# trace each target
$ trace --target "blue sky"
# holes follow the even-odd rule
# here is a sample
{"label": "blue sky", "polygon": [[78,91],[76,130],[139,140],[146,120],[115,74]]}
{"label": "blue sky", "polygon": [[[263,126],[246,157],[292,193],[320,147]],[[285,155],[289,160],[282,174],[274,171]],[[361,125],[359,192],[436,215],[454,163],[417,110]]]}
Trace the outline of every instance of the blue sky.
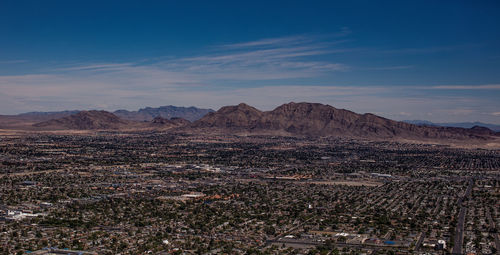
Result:
{"label": "blue sky", "polygon": [[245,102],[263,110],[269,110],[283,103],[307,101],[324,103],[362,113],[370,112],[394,119],[424,119],[438,122],[459,121],[481,121],[500,124],[500,4],[496,1],[276,1],[117,1],[5,1],[0,1],[0,114],[12,114],[29,111],[52,111],[72,109],[136,109],[148,106],[174,105],[218,108],[222,106]]}

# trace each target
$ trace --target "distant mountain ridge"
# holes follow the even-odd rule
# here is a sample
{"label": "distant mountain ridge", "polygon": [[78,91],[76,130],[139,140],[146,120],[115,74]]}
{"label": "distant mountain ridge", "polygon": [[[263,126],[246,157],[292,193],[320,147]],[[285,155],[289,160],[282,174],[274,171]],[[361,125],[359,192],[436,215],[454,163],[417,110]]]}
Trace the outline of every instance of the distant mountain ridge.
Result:
{"label": "distant mountain ridge", "polygon": [[473,128],[474,126],[478,126],[485,127],[497,132],[500,132],[500,125],[491,124],[487,123],[479,122],[468,122],[448,123],[436,123],[424,120],[403,120],[403,123],[404,122],[417,125],[438,126],[450,127],[469,128]]}
{"label": "distant mountain ridge", "polygon": [[47,116],[52,116],[50,117],[57,116],[68,116],[80,112],[80,110],[67,110],[65,111],[61,111],[43,112],[36,111],[32,112],[28,112],[19,114],[16,116],[31,117],[35,117],[42,116],[40,117]]}
{"label": "distant mountain ridge", "polygon": [[[191,106],[192,107],[179,107],[170,105],[168,106],[163,106],[155,108],[149,107],[144,108],[137,111],[118,110],[112,113],[125,120],[149,122],[150,121],[157,117],[161,117],[165,119],[180,118],[192,121],[198,120],[206,114],[214,111],[211,109],[204,109]],[[33,124],[55,119],[66,117],[82,112],[81,110],[71,110],[69,111],[34,112],[23,113],[16,115],[0,115],[0,128],[11,129],[15,129],[23,127],[32,126]]]}
{"label": "distant mountain ridge", "polygon": [[215,111],[211,109],[204,109],[191,106],[192,107],[179,107],[170,105],[168,106],[163,106],[155,108],[149,107],[143,108],[136,111],[118,110],[112,113],[118,116],[125,119],[137,121],[150,121],[157,117],[161,117],[166,119],[177,118],[182,118],[191,121],[195,121],[201,118],[208,113]]}
{"label": "distant mountain ridge", "polygon": [[75,114],[57,119],[53,119],[33,124],[33,127],[43,130],[164,130],[189,125],[191,122],[182,118],[175,117],[170,119],[166,119],[159,116],[148,122],[146,121],[136,121],[123,119],[110,112],[92,110],[90,111],[80,111]]}
{"label": "distant mountain ridge", "polygon": [[98,111],[92,110],[90,111],[81,111],[75,114],[68,116],[56,119],[54,119],[34,124],[33,126],[40,128],[47,129],[63,129],[86,130],[116,129],[129,125],[127,121],[121,119],[115,115],[109,112],[103,111]]}

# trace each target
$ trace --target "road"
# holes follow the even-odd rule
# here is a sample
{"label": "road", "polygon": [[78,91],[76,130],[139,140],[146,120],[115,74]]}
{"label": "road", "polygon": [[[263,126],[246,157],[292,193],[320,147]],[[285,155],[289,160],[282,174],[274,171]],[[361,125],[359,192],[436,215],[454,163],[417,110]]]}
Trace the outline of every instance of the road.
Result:
{"label": "road", "polygon": [[[333,244],[337,247],[357,247],[373,249],[394,249],[398,250],[407,249],[407,247],[403,246],[390,246],[386,245],[368,244],[346,243],[335,243]],[[320,242],[312,240],[273,240],[269,242],[271,243],[278,244],[290,244],[301,245],[305,247],[308,246],[317,246],[323,244],[323,242]]]}
{"label": "road", "polygon": [[467,209],[466,207],[462,206],[460,210],[460,211],[456,228],[454,243],[454,248],[453,246],[452,254],[454,254],[458,255],[462,254],[463,240],[464,224],[466,211]]}
{"label": "road", "polygon": [[458,201],[458,205],[460,208],[460,210],[455,231],[455,233],[454,246],[452,250],[452,254],[459,255],[463,254],[463,239],[464,229],[465,217],[467,209],[466,205],[463,203],[468,199],[469,199],[472,191],[472,187],[475,181],[471,180],[470,179],[469,184],[463,197],[461,197]]}
{"label": "road", "polygon": [[418,240],[415,245],[415,251],[418,251],[420,248],[425,237],[425,232],[421,232],[420,236]]}
{"label": "road", "polygon": [[2,178],[4,177],[15,176],[26,176],[38,174],[44,174],[51,173],[62,172],[66,170],[64,169],[54,169],[52,170],[32,171],[21,172],[17,173],[10,173],[0,174],[1,179]]}

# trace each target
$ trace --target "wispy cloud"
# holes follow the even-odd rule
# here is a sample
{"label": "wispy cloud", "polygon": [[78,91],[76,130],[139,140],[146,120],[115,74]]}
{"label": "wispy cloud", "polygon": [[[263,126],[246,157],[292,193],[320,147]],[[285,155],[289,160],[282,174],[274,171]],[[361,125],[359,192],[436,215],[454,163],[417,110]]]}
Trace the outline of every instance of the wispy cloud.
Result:
{"label": "wispy cloud", "polygon": [[399,65],[397,66],[390,66],[374,67],[364,68],[367,70],[401,70],[414,68],[414,66],[412,65]]}
{"label": "wispy cloud", "polygon": [[434,89],[451,90],[496,90],[500,89],[500,84],[486,84],[484,85],[447,85],[433,86],[430,88]]}
{"label": "wispy cloud", "polygon": [[468,115],[478,112],[474,109],[468,109],[458,108],[456,109],[448,109],[440,110],[449,114],[456,115]]}
{"label": "wispy cloud", "polygon": [[335,36],[340,37],[344,37],[350,35],[352,32],[350,28],[348,27],[342,27],[340,32],[336,34],[335,35]]}
{"label": "wispy cloud", "polygon": [[450,51],[458,50],[464,48],[473,46],[471,45],[452,45],[450,46],[436,46],[432,47],[412,48],[405,48],[395,49],[385,50],[381,51],[381,53],[392,54],[421,54],[434,53]]}
{"label": "wispy cloud", "polygon": [[4,61],[0,61],[0,64],[12,64],[25,63],[29,61],[25,60],[6,60]]}
{"label": "wispy cloud", "polygon": [[[236,51],[221,51],[214,54],[177,59],[161,63],[165,68],[180,71],[188,72],[193,75],[197,75],[201,74],[204,78],[215,79],[230,80],[234,79],[241,80],[264,80],[298,78],[305,77],[320,76],[328,72],[343,71],[350,67],[342,63],[335,63],[324,61],[316,61],[311,59],[315,57],[344,52],[344,49],[335,49],[321,43],[316,43],[312,40],[301,37],[288,37],[284,38],[269,39],[241,44],[230,45]],[[253,48],[257,45],[265,45],[267,48]]]}
{"label": "wispy cloud", "polygon": [[[352,32],[349,27],[341,27],[339,32],[333,34],[329,36],[309,35],[298,35],[281,37],[273,38],[266,38],[252,41],[229,44],[222,45],[217,47],[227,50],[232,49],[262,48],[272,47],[270,48],[283,47],[288,47],[296,45],[301,45],[315,43],[319,40],[326,41],[330,45],[338,44],[349,41],[347,40],[340,40],[340,38],[349,36]],[[323,40],[328,37],[328,40]]]}
{"label": "wispy cloud", "polygon": [[269,46],[273,47],[280,46],[287,46],[307,43],[312,41],[310,37],[300,35],[298,36],[292,36],[276,38],[269,38],[263,39],[247,42],[238,43],[222,45],[222,48],[230,49],[234,49],[243,48]]}
{"label": "wispy cloud", "polygon": [[106,72],[121,73],[126,76],[133,74],[138,75],[143,74],[147,80],[152,73],[155,77],[164,76],[170,81],[172,76],[181,77],[195,84],[210,83],[221,81],[259,81],[316,77],[335,72],[348,70],[349,66],[339,62],[313,60],[315,57],[344,52],[351,49],[332,48],[330,44],[318,41],[313,37],[309,38],[304,36],[290,36],[292,37],[273,38],[222,46],[221,49],[206,54],[156,61],[130,63],[84,63],[77,65],[56,68],[51,71],[55,73],[65,72],[67,74],[72,72],[85,73],[101,73],[100,75],[105,76]]}
{"label": "wispy cloud", "polygon": [[133,63],[106,63],[104,64],[98,64],[84,65],[80,65],[69,67],[60,68],[54,70],[58,71],[80,71],[87,70],[102,71],[121,70],[125,67],[129,67],[133,66]]}

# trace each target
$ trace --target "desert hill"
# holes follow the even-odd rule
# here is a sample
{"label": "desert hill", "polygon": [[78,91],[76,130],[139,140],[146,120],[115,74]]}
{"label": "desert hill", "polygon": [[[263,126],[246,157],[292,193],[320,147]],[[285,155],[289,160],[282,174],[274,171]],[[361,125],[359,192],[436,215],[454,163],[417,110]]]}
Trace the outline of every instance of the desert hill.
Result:
{"label": "desert hill", "polygon": [[193,123],[192,127],[213,127],[231,129],[245,129],[250,130],[255,129],[261,119],[262,119],[263,113],[257,109],[248,105],[242,103],[236,106],[227,106],[220,108],[217,112],[213,112],[209,113],[199,120]]}
{"label": "desert hill", "polygon": [[130,124],[128,121],[123,120],[115,115],[109,112],[105,111],[98,111],[92,110],[90,111],[81,111],[75,114],[68,116],[56,119],[41,122],[33,125],[35,127],[46,129],[64,129],[85,130],[108,129],[119,129],[126,126]]}

